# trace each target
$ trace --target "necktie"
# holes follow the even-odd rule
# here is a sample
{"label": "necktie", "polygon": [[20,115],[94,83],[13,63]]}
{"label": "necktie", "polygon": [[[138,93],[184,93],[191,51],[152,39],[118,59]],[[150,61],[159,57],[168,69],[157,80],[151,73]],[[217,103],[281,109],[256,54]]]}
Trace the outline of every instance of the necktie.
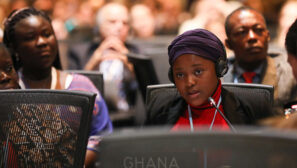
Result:
{"label": "necktie", "polygon": [[254,72],[244,72],[242,75],[245,80],[246,83],[253,83],[253,77],[257,74]]}

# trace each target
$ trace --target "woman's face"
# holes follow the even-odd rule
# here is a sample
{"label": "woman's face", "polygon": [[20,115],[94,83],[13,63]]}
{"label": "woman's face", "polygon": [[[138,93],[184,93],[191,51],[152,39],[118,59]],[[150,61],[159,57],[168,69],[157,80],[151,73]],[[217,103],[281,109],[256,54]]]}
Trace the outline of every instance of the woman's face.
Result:
{"label": "woman's face", "polygon": [[33,15],[19,21],[15,26],[15,40],[14,47],[15,51],[18,55],[22,63],[23,69],[28,68],[36,70],[39,69],[45,69],[51,67],[57,55],[58,51],[57,41],[52,27],[50,23],[46,19],[41,16]]}
{"label": "woman's face", "polygon": [[19,87],[17,74],[14,69],[13,64],[12,58],[11,57],[7,51],[0,49],[0,90],[7,89],[18,89]]}
{"label": "woman's face", "polygon": [[212,95],[216,88],[218,83],[218,79],[216,75],[215,68],[215,64],[213,61],[206,59],[202,57],[191,54],[186,54],[179,56],[176,60],[173,65],[173,75],[176,87],[181,95],[186,101],[189,104],[196,107],[201,105],[208,101],[208,97],[212,96]]}

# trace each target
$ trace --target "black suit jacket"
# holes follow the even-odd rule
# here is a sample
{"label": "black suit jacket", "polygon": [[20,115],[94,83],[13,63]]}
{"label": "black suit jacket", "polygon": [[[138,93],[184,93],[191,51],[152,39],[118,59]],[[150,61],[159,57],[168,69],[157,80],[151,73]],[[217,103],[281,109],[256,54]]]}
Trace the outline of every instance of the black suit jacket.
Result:
{"label": "black suit jacket", "polygon": [[[173,97],[168,97],[168,95],[161,95],[154,100],[152,100],[148,105],[147,114],[146,125],[167,125],[171,126],[175,124],[181,115],[183,114],[187,107],[187,103],[185,101],[182,97],[178,95]],[[236,96],[232,93],[223,88],[222,89],[222,103],[225,114],[227,118],[231,123],[236,125],[251,124],[255,123],[255,117],[251,107],[246,101]]]}

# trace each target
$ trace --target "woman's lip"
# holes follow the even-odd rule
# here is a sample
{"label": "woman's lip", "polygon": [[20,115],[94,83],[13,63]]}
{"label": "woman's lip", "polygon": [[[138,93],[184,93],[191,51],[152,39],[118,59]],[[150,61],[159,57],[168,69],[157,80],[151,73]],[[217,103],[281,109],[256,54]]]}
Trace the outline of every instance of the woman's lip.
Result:
{"label": "woman's lip", "polygon": [[48,51],[44,51],[40,53],[40,55],[46,57],[50,56],[51,53]]}
{"label": "woman's lip", "polygon": [[188,96],[192,98],[196,97],[200,95],[200,91],[193,91],[195,92],[190,92],[189,91]]}

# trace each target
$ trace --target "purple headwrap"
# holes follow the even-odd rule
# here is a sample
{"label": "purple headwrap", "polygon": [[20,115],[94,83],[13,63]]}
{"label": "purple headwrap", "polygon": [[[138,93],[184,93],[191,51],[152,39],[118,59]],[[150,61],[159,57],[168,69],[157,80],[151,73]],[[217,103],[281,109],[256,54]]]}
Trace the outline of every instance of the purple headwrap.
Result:
{"label": "purple headwrap", "polygon": [[207,59],[209,59],[215,62],[220,58],[226,58],[226,52],[224,47],[221,41],[212,33],[204,29],[195,29],[186,32],[176,37],[168,47],[169,63],[172,67],[176,59],[180,56],[184,54],[192,54],[203,57]]}

